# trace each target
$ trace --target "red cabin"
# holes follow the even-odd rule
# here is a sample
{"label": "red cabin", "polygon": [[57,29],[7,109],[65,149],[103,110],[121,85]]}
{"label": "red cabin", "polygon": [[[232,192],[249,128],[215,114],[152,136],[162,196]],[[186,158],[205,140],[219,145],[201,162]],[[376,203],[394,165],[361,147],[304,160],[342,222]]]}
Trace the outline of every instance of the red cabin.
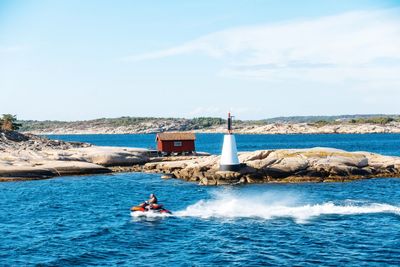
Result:
{"label": "red cabin", "polygon": [[157,148],[158,152],[170,154],[171,153],[193,153],[195,150],[195,133],[171,132],[165,132],[163,133],[158,133],[156,138],[157,144]]}

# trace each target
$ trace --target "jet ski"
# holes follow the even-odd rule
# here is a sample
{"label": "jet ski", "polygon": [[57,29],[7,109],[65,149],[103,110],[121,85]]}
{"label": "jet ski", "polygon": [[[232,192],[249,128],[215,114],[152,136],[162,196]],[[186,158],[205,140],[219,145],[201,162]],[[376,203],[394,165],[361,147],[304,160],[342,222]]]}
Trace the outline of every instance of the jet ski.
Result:
{"label": "jet ski", "polygon": [[165,209],[162,204],[158,204],[146,205],[140,204],[142,205],[134,206],[131,209],[131,214],[134,215],[140,215],[140,214],[144,215],[149,212],[155,214],[172,214],[169,210]]}

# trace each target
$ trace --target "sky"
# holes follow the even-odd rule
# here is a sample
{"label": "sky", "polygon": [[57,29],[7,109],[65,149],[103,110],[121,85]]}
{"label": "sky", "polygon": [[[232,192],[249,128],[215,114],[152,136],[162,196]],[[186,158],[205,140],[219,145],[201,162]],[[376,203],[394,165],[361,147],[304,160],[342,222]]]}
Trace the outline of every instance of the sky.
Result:
{"label": "sky", "polygon": [[283,0],[204,0],[200,1],[172,0],[137,1],[73,0],[0,0],[0,113],[16,114],[20,119],[47,120],[82,120],[107,117],[134,116],[171,117],[225,117],[229,110],[239,119],[262,119],[280,116],[362,114],[400,114],[400,0]]}

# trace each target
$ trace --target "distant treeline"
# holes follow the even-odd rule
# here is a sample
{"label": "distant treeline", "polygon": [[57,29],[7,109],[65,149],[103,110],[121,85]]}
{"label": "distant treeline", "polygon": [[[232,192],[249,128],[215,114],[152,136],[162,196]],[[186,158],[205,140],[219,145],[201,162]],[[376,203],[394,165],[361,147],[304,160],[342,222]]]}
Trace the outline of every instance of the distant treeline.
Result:
{"label": "distant treeline", "polygon": [[[64,127],[80,129],[80,128],[113,127],[134,127],[138,125],[149,124],[159,125],[174,124],[182,125],[181,129],[186,130],[203,129],[215,126],[219,126],[226,123],[226,119],[213,117],[200,117],[191,119],[179,118],[167,118],[145,117],[120,117],[118,118],[103,118],[91,120],[77,121],[37,121],[33,120],[19,121],[18,122],[21,126],[21,131],[27,131],[51,129]],[[375,124],[386,124],[392,122],[400,122],[400,115],[381,115],[353,115],[331,116],[306,116],[282,117],[260,120],[235,120],[236,125],[263,125],[271,123],[308,123],[320,125],[337,124],[341,123],[362,124],[368,123]]]}
{"label": "distant treeline", "polygon": [[225,119],[212,117],[200,117],[191,119],[177,118],[167,118],[145,117],[121,117],[119,118],[103,118],[91,120],[77,121],[49,121],[51,120],[41,121],[32,120],[18,121],[22,125],[21,130],[23,131],[27,131],[51,129],[65,127],[78,129],[83,128],[110,127],[126,127],[130,126],[134,127],[143,123],[156,125],[163,124],[161,125],[170,124],[177,124],[185,126],[181,130],[202,129],[227,123]]}
{"label": "distant treeline", "polygon": [[319,120],[311,124],[316,124],[320,126],[324,125],[335,124],[339,124],[345,122],[345,123],[356,124],[375,124],[384,125],[393,122],[400,122],[400,117],[398,116],[395,116],[391,117],[374,117],[358,118],[342,120],[329,121],[327,120]]}
{"label": "distant treeline", "polygon": [[270,123],[275,123],[279,122],[284,123],[304,123],[327,122],[333,122],[352,121],[355,123],[359,122],[362,123],[368,123],[363,120],[371,121],[369,123],[373,123],[373,121],[382,119],[384,120],[389,118],[397,121],[400,117],[400,115],[373,114],[357,114],[355,115],[347,115],[325,116],[301,116],[283,117],[279,117],[268,119],[262,120],[263,122]]}

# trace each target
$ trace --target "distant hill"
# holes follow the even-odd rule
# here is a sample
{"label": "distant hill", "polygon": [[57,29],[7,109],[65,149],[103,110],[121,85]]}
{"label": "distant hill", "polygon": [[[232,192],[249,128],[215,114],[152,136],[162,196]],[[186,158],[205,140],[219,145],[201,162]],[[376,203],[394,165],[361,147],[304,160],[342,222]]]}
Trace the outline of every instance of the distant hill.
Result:
{"label": "distant hill", "polygon": [[18,121],[22,124],[20,130],[25,132],[30,131],[49,131],[60,128],[71,129],[107,128],[128,127],[135,128],[134,130],[142,131],[146,129],[150,129],[150,131],[177,130],[191,130],[202,129],[223,124],[227,121],[221,118],[203,117],[190,119],[178,118],[166,118],[144,117],[120,117],[118,118],[102,118],[93,120],[75,121],[53,121],[45,120],[47,121],[26,120]]}
{"label": "distant hill", "polygon": [[[93,120],[75,121],[38,121],[32,120],[18,121],[22,126],[20,130],[24,132],[32,132],[37,134],[56,133],[107,133],[111,134],[116,133],[153,133],[167,131],[195,131],[220,132],[225,130],[226,120],[222,118],[206,117],[202,117],[190,119],[180,118],[131,117],[122,117],[118,118],[102,118]],[[400,122],[400,115],[391,115],[369,114],[367,115],[351,115],[329,116],[303,116],[281,117],[259,120],[239,120],[235,121],[235,128],[244,132],[252,132],[252,129],[274,124],[293,125],[301,123],[305,123],[312,127],[333,126],[341,124],[344,125],[362,125],[366,124],[387,125],[392,122]],[[268,129],[263,129],[262,132],[268,132]],[[392,130],[383,130],[389,132]],[[288,132],[293,131],[289,129]]]}
{"label": "distant hill", "polygon": [[326,116],[300,116],[282,117],[278,117],[262,120],[263,122],[268,123],[311,123],[321,121],[331,122],[338,121],[347,121],[363,119],[380,118],[393,118],[397,120],[400,119],[400,115],[373,114],[358,114],[356,115],[348,115]]}

